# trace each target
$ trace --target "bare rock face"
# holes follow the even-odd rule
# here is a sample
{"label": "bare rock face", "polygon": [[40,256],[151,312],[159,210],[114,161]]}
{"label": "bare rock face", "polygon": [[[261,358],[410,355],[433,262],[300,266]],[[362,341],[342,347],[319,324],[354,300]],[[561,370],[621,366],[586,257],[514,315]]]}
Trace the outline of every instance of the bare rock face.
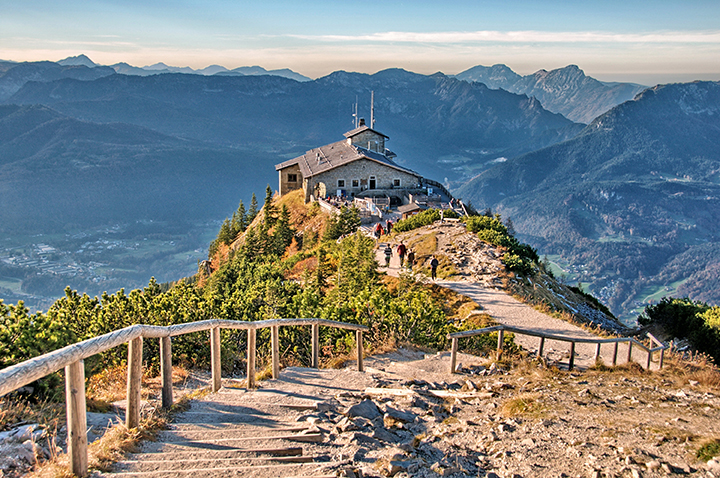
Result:
{"label": "bare rock face", "polygon": [[365,400],[349,408],[346,413],[346,416],[351,418],[356,417],[360,417],[365,418],[371,420],[382,416],[381,412],[375,403],[371,400]]}

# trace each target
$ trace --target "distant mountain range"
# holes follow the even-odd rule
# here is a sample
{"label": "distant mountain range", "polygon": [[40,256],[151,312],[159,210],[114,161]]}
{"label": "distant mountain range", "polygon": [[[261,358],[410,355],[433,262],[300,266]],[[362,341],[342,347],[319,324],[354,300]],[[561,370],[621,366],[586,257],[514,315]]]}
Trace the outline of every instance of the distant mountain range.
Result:
{"label": "distant mountain range", "polygon": [[693,298],[720,303],[716,272],[720,269],[720,96],[720,82],[697,82],[658,86],[644,91],[633,100],[622,104],[596,119],[573,139],[503,162],[484,172],[458,189],[457,193],[480,207],[490,207],[512,217],[516,228],[530,241],[548,253],[559,253],[585,268],[586,279],[607,301],[616,313],[626,313],[655,288],[677,287],[677,294],[691,293]]}
{"label": "distant mountain range", "polygon": [[[151,129],[167,135],[250,152],[272,151],[279,155],[301,154],[312,147],[334,141],[352,127],[351,114],[356,98],[361,100],[359,113],[369,113],[370,92],[374,90],[376,127],[391,136],[391,144],[408,167],[440,180],[458,181],[489,167],[498,157],[512,157],[571,137],[582,128],[561,116],[544,110],[536,99],[491,89],[479,83],[469,83],[441,75],[425,76],[401,70],[387,70],[373,75],[338,72],[310,82],[300,82],[276,76],[248,76],[167,74],[144,77],[114,74],[91,81],[64,80],[28,83],[5,102],[23,105],[44,104],[67,116],[98,123],[126,123]],[[275,175],[271,164],[267,164],[268,177]]]}
{"label": "distant mountain range", "polygon": [[461,80],[480,82],[493,89],[500,89],[537,98],[546,110],[562,114],[575,122],[588,123],[598,116],[606,112],[615,106],[633,98],[636,94],[645,89],[645,86],[629,83],[604,83],[585,75],[583,71],[575,65],[549,71],[541,70],[526,76],[519,75],[505,65],[499,64],[491,67],[476,66],[454,76]]}
{"label": "distant mountain range", "polygon": [[[222,66],[216,65],[212,65],[205,68],[196,70],[189,67],[177,67],[169,66],[163,63],[157,63],[149,66],[139,67],[132,66],[126,63],[118,63],[113,65],[109,65],[115,72],[126,75],[147,76],[168,73],[183,73],[188,74],[211,75],[217,74],[222,75],[253,76],[262,75],[279,76],[299,81],[309,81],[312,79],[286,68],[284,69],[267,70],[259,66],[244,66],[230,70]],[[58,64],[64,66],[85,66],[91,68],[100,67],[84,54],[79,56],[71,57],[58,61]]]}

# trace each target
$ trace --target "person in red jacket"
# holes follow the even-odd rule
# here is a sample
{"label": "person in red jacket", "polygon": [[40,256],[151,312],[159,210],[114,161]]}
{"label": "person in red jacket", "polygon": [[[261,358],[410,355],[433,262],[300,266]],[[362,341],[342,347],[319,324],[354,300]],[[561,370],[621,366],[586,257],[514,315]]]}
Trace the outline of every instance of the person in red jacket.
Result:
{"label": "person in red jacket", "polygon": [[400,267],[402,268],[404,263],[404,259],[407,251],[407,249],[402,240],[399,245],[397,247],[397,252],[399,256],[400,262]]}

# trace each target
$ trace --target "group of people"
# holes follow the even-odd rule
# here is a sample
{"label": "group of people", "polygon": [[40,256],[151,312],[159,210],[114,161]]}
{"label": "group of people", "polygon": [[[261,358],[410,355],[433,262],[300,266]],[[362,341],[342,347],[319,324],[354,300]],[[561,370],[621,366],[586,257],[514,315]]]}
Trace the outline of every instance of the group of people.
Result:
{"label": "group of people", "polygon": [[[407,268],[411,270],[415,264],[415,250],[407,248],[407,247],[402,240],[396,247],[396,251],[400,261],[400,267],[406,266]],[[437,269],[439,262],[437,258],[433,255],[430,260],[431,278],[435,281],[437,274]],[[393,250],[389,243],[384,248],[385,262],[385,266],[389,268],[391,259],[393,255]]]}
{"label": "group of people", "polygon": [[393,223],[389,218],[386,222],[386,226],[384,228],[381,222],[378,222],[374,228],[373,232],[376,239],[379,239],[383,235],[388,235],[392,231]]}

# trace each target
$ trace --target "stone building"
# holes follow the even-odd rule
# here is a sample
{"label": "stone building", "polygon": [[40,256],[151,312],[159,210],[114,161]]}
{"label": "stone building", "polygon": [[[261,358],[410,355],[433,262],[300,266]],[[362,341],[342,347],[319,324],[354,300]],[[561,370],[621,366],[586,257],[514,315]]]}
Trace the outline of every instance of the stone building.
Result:
{"label": "stone building", "polygon": [[395,154],[385,148],[385,141],[389,138],[367,126],[361,119],[359,127],[344,134],[346,139],[338,142],[312,149],[301,156],[276,165],[275,169],[279,172],[279,191],[281,195],[300,188],[304,190],[306,202],[319,198],[331,196],[366,197],[374,196],[395,198],[402,202],[407,202],[406,195],[422,189],[423,179],[418,173],[400,166],[393,161]]}

